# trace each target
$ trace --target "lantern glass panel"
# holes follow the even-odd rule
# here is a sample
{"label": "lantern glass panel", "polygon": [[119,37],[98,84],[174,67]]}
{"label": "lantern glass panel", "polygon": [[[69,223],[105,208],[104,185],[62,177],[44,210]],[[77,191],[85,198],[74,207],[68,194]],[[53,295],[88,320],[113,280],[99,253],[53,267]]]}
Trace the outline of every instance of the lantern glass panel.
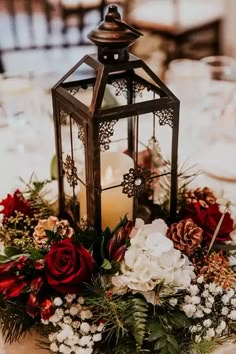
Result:
{"label": "lantern glass panel", "polygon": [[90,79],[94,78],[95,79],[97,75],[97,73],[96,69],[95,69],[89,65],[87,63],[83,62],[74,70],[72,72],[63,82],[64,83],[70,83],[70,84],[75,82],[78,80]]}
{"label": "lantern glass panel", "polygon": [[[79,201],[81,190],[86,187],[85,160],[85,153],[84,142],[85,144],[84,128],[78,123],[74,120],[72,115],[66,112],[66,110],[61,108],[60,111],[60,118],[62,141],[62,161],[64,173],[63,182],[64,190],[67,201],[71,200],[73,202],[68,204],[74,205],[71,211],[72,215],[73,213],[74,218],[78,220],[79,216]],[[86,194],[85,194],[83,203],[86,209]]]}

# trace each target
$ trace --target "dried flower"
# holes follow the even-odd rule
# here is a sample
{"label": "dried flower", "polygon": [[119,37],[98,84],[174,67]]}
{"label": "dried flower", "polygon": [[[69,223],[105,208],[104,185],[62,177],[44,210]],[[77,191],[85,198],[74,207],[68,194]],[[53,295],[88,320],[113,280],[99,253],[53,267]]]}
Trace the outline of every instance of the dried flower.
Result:
{"label": "dried flower", "polygon": [[228,259],[223,255],[222,251],[218,252],[213,252],[208,256],[205,257],[203,261],[203,266],[201,263],[197,265],[199,270],[199,275],[204,277],[204,281],[207,282],[213,282],[220,285],[222,288],[226,289],[231,288],[234,283],[236,280],[235,274],[231,268]]}
{"label": "dried flower", "polygon": [[63,220],[59,221],[58,217],[51,216],[47,219],[39,220],[38,225],[35,227],[33,235],[34,243],[36,247],[43,247],[47,244],[48,240],[48,237],[46,233],[46,230],[52,231],[54,232],[63,239],[64,238],[69,238],[73,236],[74,232],[74,231],[70,226],[68,221],[67,220]]}

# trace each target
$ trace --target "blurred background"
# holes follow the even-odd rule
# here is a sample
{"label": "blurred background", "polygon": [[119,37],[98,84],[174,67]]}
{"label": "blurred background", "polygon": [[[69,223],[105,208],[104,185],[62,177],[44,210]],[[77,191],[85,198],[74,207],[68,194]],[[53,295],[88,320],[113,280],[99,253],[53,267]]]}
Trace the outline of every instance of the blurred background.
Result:
{"label": "blurred background", "polygon": [[117,4],[124,19],[144,34],[132,48],[132,52],[143,59],[161,79],[165,81],[181,101],[180,135],[179,158],[185,161],[190,158],[190,164],[197,164],[203,173],[196,183],[210,184],[215,188],[226,191],[232,191],[236,183],[236,35],[236,0],[66,0],[0,0],[0,164],[2,173],[0,174],[1,196],[15,185],[18,175],[27,180],[33,171],[40,178],[48,178],[50,162],[54,152],[54,138],[50,89],[54,83],[87,53],[96,51],[87,38],[87,33],[103,19],[107,6],[112,3]]}

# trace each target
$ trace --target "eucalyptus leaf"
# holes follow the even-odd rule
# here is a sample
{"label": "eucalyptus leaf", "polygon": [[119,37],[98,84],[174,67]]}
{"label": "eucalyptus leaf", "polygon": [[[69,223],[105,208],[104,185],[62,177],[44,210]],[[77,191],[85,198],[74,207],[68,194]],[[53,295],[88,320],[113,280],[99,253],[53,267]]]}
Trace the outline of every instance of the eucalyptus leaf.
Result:
{"label": "eucalyptus leaf", "polygon": [[8,246],[4,248],[4,252],[7,257],[12,258],[12,257],[20,254],[21,252],[21,250],[15,247],[9,246]]}
{"label": "eucalyptus leaf", "polygon": [[0,255],[0,263],[4,264],[2,263],[7,263],[11,260],[9,258],[3,255]]}
{"label": "eucalyptus leaf", "polygon": [[32,259],[35,260],[39,260],[45,257],[36,249],[35,248],[31,248],[29,251]]}
{"label": "eucalyptus leaf", "polygon": [[108,270],[112,269],[112,266],[109,260],[106,259],[105,258],[101,267],[106,270]]}

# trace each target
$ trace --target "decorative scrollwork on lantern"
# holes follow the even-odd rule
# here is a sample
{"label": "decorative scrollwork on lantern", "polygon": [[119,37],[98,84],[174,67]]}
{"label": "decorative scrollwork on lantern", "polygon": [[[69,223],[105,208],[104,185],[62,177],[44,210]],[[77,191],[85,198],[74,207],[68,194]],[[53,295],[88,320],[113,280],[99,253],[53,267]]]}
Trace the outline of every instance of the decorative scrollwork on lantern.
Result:
{"label": "decorative scrollwork on lantern", "polygon": [[110,138],[113,136],[114,132],[114,125],[116,124],[117,120],[111,120],[113,121],[108,121],[100,123],[99,126],[99,137],[100,149],[101,151],[105,151],[109,149],[109,145],[111,141]]}
{"label": "decorative scrollwork on lantern", "polygon": [[85,145],[85,132],[84,128],[81,124],[77,123],[78,131],[78,139],[83,143],[81,144]]}
{"label": "decorative scrollwork on lantern", "polygon": [[60,110],[60,123],[61,125],[65,125],[69,122],[67,122],[69,116],[68,113],[67,114],[64,110]]}
{"label": "decorative scrollwork on lantern", "polygon": [[[113,80],[112,85],[115,89],[115,95],[118,96],[124,95],[127,99],[128,90],[128,86],[127,79],[119,79],[121,80],[114,81]],[[137,96],[142,97],[143,90],[145,89],[145,86],[141,83],[137,81],[133,81],[132,86],[132,88],[134,96]]]}
{"label": "decorative scrollwork on lantern", "polygon": [[80,88],[81,87],[75,87],[77,88],[72,88],[68,90],[69,93],[73,96],[74,96],[79,92]]}
{"label": "decorative scrollwork on lantern", "polygon": [[123,188],[122,192],[126,194],[130,199],[130,197],[139,196],[143,193],[151,190],[151,184],[152,180],[150,171],[145,168],[137,167],[139,168],[131,168],[128,173],[124,174],[123,177],[123,183],[122,181],[121,185]]}
{"label": "decorative scrollwork on lantern", "polygon": [[66,158],[65,162],[63,162],[63,164],[65,171],[67,179],[68,182],[71,187],[74,187],[79,184],[78,183],[79,178],[77,174],[77,168],[74,163],[74,161],[70,155],[67,155]]}
{"label": "decorative scrollwork on lantern", "polygon": [[142,97],[144,89],[145,89],[145,86],[141,83],[137,81],[134,81],[133,84],[133,92],[135,96],[137,96]]}
{"label": "decorative scrollwork on lantern", "polygon": [[117,96],[124,95],[126,98],[128,89],[127,86],[127,81],[126,79],[122,79],[120,80],[114,81],[113,80],[112,85],[115,89],[115,95]]}
{"label": "decorative scrollwork on lantern", "polygon": [[173,108],[168,108],[160,111],[156,111],[154,112],[155,116],[159,119],[159,124],[162,125],[168,125],[172,128],[173,128],[173,124],[174,114]]}

